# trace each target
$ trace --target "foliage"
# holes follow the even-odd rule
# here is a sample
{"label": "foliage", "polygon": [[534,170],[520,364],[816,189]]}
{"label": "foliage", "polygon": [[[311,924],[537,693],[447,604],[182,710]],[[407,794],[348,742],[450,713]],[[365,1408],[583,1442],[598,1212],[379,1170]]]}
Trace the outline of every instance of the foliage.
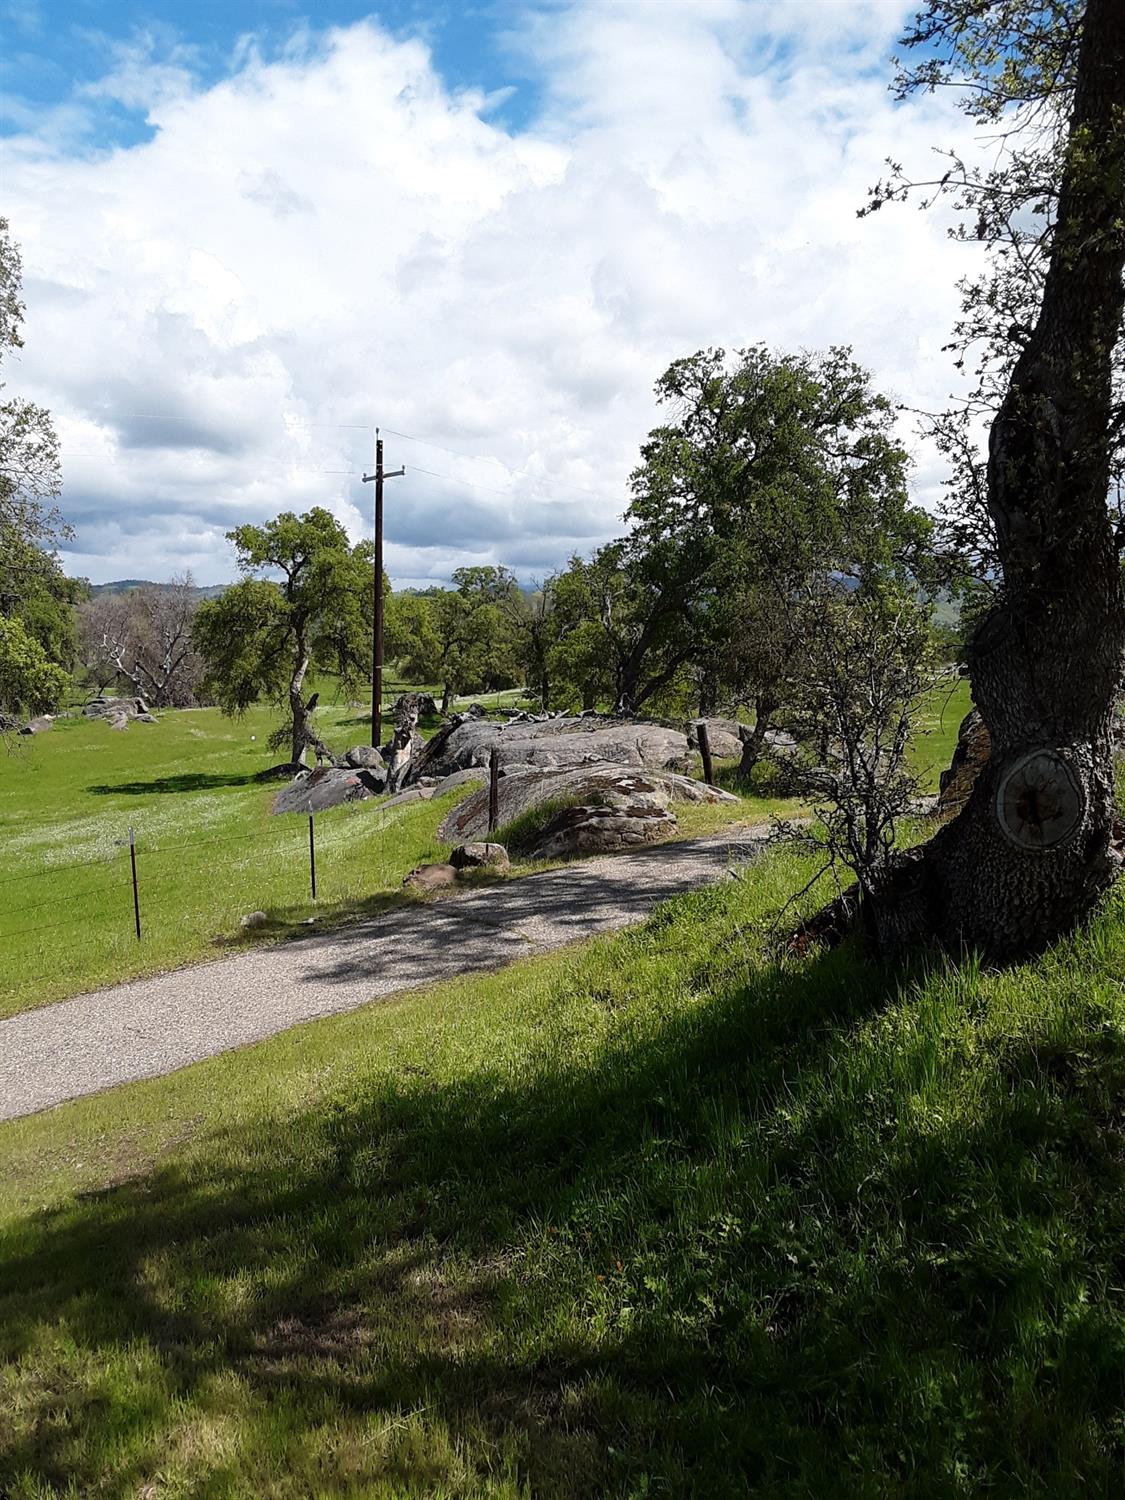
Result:
{"label": "foliage", "polygon": [[69,673],[75,669],[79,657],[75,609],[87,595],[87,584],[64,576],[58,557],[20,532],[14,524],[0,526],[0,616],[19,619],[30,636],[37,641],[49,659]]}
{"label": "foliage", "polygon": [[[227,534],[236,549],[243,581],[199,607],[193,629],[193,642],[206,663],[206,686],[226,714],[240,714],[263,696],[283,710],[286,718],[274,735],[277,745],[291,739],[293,762],[301,760],[308,743],[322,750],[312,726],[312,707],[303,700],[303,688],[310,666],[338,674],[347,692],[354,693],[369,668],[372,608],[372,544],[350,545],[344,529],[327,510],[318,507],[299,517],[288,511],[262,526],[244,525]],[[281,573],[281,583],[260,575]]]}
{"label": "foliage", "polygon": [[386,659],[394,663],[400,675],[410,682],[429,683],[437,680],[441,666],[441,641],[438,631],[435,605],[433,595],[399,591],[388,598],[385,615],[384,638]]}
{"label": "foliage", "polygon": [[929,520],[907,501],[908,458],[894,434],[894,411],[847,349],[834,348],[821,355],[783,355],[756,345],[733,354],[714,348],[675,362],[657,384],[658,399],[670,409],[670,421],[651,432],[632,480],[631,533],[621,548],[632,566],[642,572],[665,623],[637,641],[636,653],[657,649],[665,682],[689,660],[700,686],[702,708],[753,706],[761,734],[779,708],[794,697],[806,612],[798,606],[802,592],[819,579],[846,577],[858,582],[879,573],[930,585]]}
{"label": "foliage", "polygon": [[[54,503],[62,487],[57,437],[47,410],[16,396],[0,400],[0,531],[12,531],[24,541],[48,548],[70,532]],[[22,263],[18,249],[10,237],[8,221],[0,217],[0,361],[23,344],[21,332],[24,310],[22,299]]]}
{"label": "foliage", "polygon": [[806,597],[805,656],[793,725],[815,759],[795,768],[795,788],[812,799],[819,827],[804,837],[835,867],[842,864],[854,874],[866,904],[877,901],[895,864],[898,829],[920,787],[909,756],[924,701],[935,685],[936,649],[927,613],[912,595],[881,580],[849,592],[839,587],[820,588]]}
{"label": "foliage", "polygon": [[[894,87],[897,99],[940,89],[954,91],[967,118],[989,132],[987,160],[976,164],[955,151],[939,152],[944,169],[937,177],[915,179],[900,162],[888,160],[888,175],[874,187],[863,213],[916,196],[925,208],[943,199],[959,217],[951,233],[955,239],[985,247],[984,270],[959,282],[961,310],[947,347],[971,382],[967,395],[951,401],[945,410],[918,414],[951,467],[941,534],[944,545],[963,565],[962,584],[972,594],[994,592],[1001,574],[994,523],[988,507],[986,459],[979,446],[980,431],[997,412],[1014,367],[1034,327],[1058,227],[1059,192],[1068,149],[1069,124],[1087,0],[932,0],[903,35],[902,45],[916,53],[910,64],[900,63]],[[1120,514],[1125,473],[1125,363],[1119,338],[1114,356],[1115,414],[1110,435],[1113,503]]]}
{"label": "foliage", "polygon": [[13,715],[25,712],[40,713],[54,709],[59,705],[68,683],[67,673],[48,657],[41,644],[27,630],[19,616],[4,617],[0,614],[0,707]]}
{"label": "foliage", "polygon": [[[52,549],[57,541],[71,534],[54,503],[62,488],[57,438],[48,411],[19,397],[4,395],[5,387],[0,383],[0,540],[0,624],[4,624],[1,704],[12,711],[22,707],[44,708],[56,705],[65,689],[66,673],[75,665],[76,639],[72,606],[82,595],[82,586],[65,578]],[[9,236],[7,219],[0,218],[0,361],[22,346],[22,264],[18,249]]]}

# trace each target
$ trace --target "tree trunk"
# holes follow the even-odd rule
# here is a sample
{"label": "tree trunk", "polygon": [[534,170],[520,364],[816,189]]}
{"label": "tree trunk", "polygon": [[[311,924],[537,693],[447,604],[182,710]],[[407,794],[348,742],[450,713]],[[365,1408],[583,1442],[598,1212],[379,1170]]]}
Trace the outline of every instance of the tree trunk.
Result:
{"label": "tree trunk", "polygon": [[1117,872],[1121,857],[1114,844],[1114,779],[1110,737],[1111,715],[1125,648],[1125,619],[1118,554],[1107,513],[1111,359],[1122,315],[1125,250],[1125,6],[1121,0],[1088,0],[1056,230],[1038,323],[1016,366],[989,439],[988,496],[1003,566],[1003,589],[969,646],[973,696],[991,736],[992,754],[962,812],[939,832],[883,901],[877,916],[883,946],[901,945],[911,933],[926,928],[951,948],[972,947],[1001,960],[1045,946],[1083,917]]}
{"label": "tree trunk", "polygon": [[776,707],[774,703],[759,699],[756,704],[756,712],[755,723],[752,729],[746,726],[739,727],[739,735],[742,745],[741,757],[738,772],[739,779],[744,782],[749,782],[762,750],[771,719]]}
{"label": "tree trunk", "polygon": [[309,664],[309,656],[307,642],[298,636],[295,667],[289,684],[289,698],[292,726],[292,763],[304,764],[304,752],[309,739],[309,713],[303,698],[302,691]]}
{"label": "tree trunk", "polygon": [[441,714],[446,717],[449,713],[453,695],[453,686],[451,682],[446,681],[443,686],[443,690],[440,709]]}

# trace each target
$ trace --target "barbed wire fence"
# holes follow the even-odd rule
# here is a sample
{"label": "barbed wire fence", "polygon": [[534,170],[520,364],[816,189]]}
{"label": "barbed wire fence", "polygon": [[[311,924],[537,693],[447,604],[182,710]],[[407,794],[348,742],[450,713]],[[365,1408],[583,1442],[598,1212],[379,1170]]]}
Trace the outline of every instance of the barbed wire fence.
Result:
{"label": "barbed wire fence", "polygon": [[[138,831],[134,825],[120,826],[111,853],[53,862],[0,875],[0,942],[90,927],[97,914],[120,906],[122,931],[130,931],[138,943],[151,933],[151,909],[167,892],[170,883],[162,880],[161,862],[165,857],[254,845],[261,850],[266,840],[271,854],[289,849],[293,867],[301,870],[309,901],[323,900],[323,880],[318,877],[318,855],[323,876],[325,850],[332,845],[318,836],[317,813],[279,816],[276,834],[259,828],[236,834],[164,842],[158,835]],[[379,808],[368,829],[376,844],[380,885],[386,887],[387,869],[385,838],[388,825],[387,809]],[[29,917],[57,912],[64,902],[68,914],[60,920],[24,921]],[[18,826],[62,826],[59,820],[33,819]],[[50,894],[51,880],[66,877],[65,890]],[[31,889],[37,898],[31,901],[17,899],[15,893]],[[19,925],[10,927],[1,919],[8,911]],[[76,876],[74,872],[89,870],[90,876]]]}

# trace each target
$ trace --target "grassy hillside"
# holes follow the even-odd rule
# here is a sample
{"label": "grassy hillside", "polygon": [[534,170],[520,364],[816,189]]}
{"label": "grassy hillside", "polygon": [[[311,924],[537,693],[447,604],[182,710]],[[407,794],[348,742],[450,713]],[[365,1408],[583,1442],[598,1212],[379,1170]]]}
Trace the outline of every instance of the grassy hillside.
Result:
{"label": "grassy hillside", "polygon": [[[435,831],[449,801],[380,813],[372,802],[337,809],[316,818],[318,901],[311,902],[307,819],[268,814],[275,789],[254,779],[277,758],[266,746],[274,719],[266,709],[254,709],[241,720],[224,719],[217,710],[167,712],[156,725],[134,724],[121,733],[96,720],[62,719],[45,735],[11,741],[5,749],[0,791],[0,940],[6,959],[0,974],[0,1016],[125,978],[220,954],[232,942],[271,940],[308,921],[340,921],[402,899],[401,877],[418,863],[442,857]],[[951,699],[937,694],[927,712],[917,756],[931,778],[945,761],[964,707],[965,686],[958,683]],[[701,835],[737,818],[760,820],[787,805],[756,794],[737,806],[678,808],[682,834]],[[339,749],[369,738],[363,710],[328,703],[319,714],[327,742]],[[129,826],[137,838],[143,940],[135,938],[128,850]],[[240,917],[256,909],[269,913],[270,925],[247,938],[239,928]],[[512,702],[510,693],[489,698],[490,707]]]}
{"label": "grassy hillside", "polygon": [[671,903],[640,930],[315,1025],[181,1072],[0,1128],[0,1492],[14,1500],[50,1495],[401,1496],[1107,1496],[1118,1493],[1125,1453],[1123,1094],[1125,1090],[1125,905],[1119,892],[1092,928],[1040,963],[997,974],[942,969],[895,977],[844,953],[774,964],[762,949],[771,913],[804,872],[780,854],[747,879]]}
{"label": "grassy hillside", "polygon": [[[134,724],[122,733],[94,720],[63,719],[47,734],[19,740],[5,755],[0,791],[0,939],[6,958],[0,978],[0,1016],[84,989],[217,953],[240,933],[239,917],[260,908],[272,916],[267,937],[299,924],[315,912],[320,921],[374,908],[401,889],[402,876],[414,865],[439,853],[433,835],[441,811],[435,803],[373,816],[369,806],[343,807],[316,817],[318,903],[311,902],[307,819],[268,813],[275,786],[262,786],[254,777],[278,758],[265,746],[273,721],[265,710],[252,710],[243,720],[224,720],[217,710],[167,712],[156,725]],[[366,740],[366,725],[352,708],[330,707],[323,713],[327,734],[342,746]],[[127,837],[131,825],[137,836],[143,942],[135,938]]]}

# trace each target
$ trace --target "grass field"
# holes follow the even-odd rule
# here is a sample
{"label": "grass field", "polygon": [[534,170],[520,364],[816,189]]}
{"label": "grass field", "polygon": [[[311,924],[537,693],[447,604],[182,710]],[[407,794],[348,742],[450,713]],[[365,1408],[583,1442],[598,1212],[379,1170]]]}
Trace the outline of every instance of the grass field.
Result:
{"label": "grass field", "polygon": [[616,1497],[1118,1495],[1125,1455],[1125,1309],[1122,1304],[1125,909],[1120,892],[1092,928],[1038,964],[1005,972],[884,973],[847,953],[772,963],[761,945],[773,910],[804,872],[780,852],[748,878],[668,904],[642,929],[308,1027],[172,1075],[0,1127],[0,1493],[13,1500],[58,1496]]}
{"label": "grass field", "polygon": [[1037,962],[996,973],[942,964],[891,973],[847,950],[777,960],[768,941],[774,914],[808,869],[793,853],[777,849],[737,880],[664,905],[644,927],[305,1027],[181,1071],[0,1127],[0,1494],[7,1500],[53,1497],[497,1497],[788,1497],[794,1500],[1117,1496],[1125,1470],[1125,889],[1113,892],[1090,927]]}
{"label": "grass field", "polygon": [[[276,788],[253,779],[276,758],[265,746],[272,720],[263,709],[231,722],[214,710],[166,713],[156,725],[134,724],[122,733],[93,720],[63,719],[47,734],[17,741],[4,755],[0,788],[0,939],[6,958],[0,982],[0,1016],[83,989],[219,953],[224,942],[238,939],[240,916],[261,908],[272,918],[266,938],[302,922],[315,912],[321,921],[376,907],[400,891],[403,874],[422,860],[438,857],[433,833],[444,808],[435,805],[409,806],[372,817],[370,807],[346,806],[316,817],[318,902],[311,901],[307,818],[270,816],[269,805]],[[327,734],[348,744],[366,739],[355,710],[329,707],[322,716]],[[135,938],[127,837],[131,825],[137,840],[143,940]]]}
{"label": "grass field", "polygon": [[[268,814],[275,788],[254,780],[275,759],[266,745],[273,717],[259,708],[239,720],[224,719],[216,709],[165,713],[156,725],[133,724],[123,733],[81,718],[61,719],[47,735],[14,740],[0,754],[0,941],[6,958],[0,978],[0,1017],[111,982],[219,954],[233,942],[272,940],[314,918],[320,922],[341,921],[403,899],[401,877],[418,863],[442,857],[435,831],[449,801],[377,812],[371,803],[343,807],[316,817],[317,902],[311,900],[307,819]],[[794,805],[763,794],[746,798],[740,806],[678,806],[681,836],[697,836],[739,819],[760,820]],[[928,767],[946,763],[966,692],[962,683],[951,706],[935,698],[918,752]],[[320,710],[322,733],[338,748],[367,740],[367,720],[361,709],[329,704]],[[128,848],[129,827],[137,839],[143,939],[135,939]],[[270,925],[247,937],[239,928],[240,917],[253,910],[267,911]],[[518,694],[492,695],[509,707]]]}

